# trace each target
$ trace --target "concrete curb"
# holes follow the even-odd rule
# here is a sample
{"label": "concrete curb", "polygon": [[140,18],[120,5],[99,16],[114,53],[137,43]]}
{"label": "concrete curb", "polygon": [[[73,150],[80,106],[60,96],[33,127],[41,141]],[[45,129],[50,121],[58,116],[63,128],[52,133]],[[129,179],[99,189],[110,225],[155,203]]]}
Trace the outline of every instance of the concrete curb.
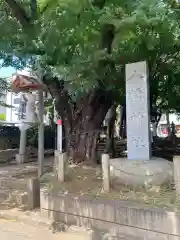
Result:
{"label": "concrete curb", "polygon": [[40,216],[40,212],[30,212],[28,211],[24,212],[18,209],[14,209],[12,210],[0,210],[0,218],[2,219],[18,221],[22,222],[26,224],[34,226],[45,227],[51,229],[53,222],[52,220],[49,220]]}

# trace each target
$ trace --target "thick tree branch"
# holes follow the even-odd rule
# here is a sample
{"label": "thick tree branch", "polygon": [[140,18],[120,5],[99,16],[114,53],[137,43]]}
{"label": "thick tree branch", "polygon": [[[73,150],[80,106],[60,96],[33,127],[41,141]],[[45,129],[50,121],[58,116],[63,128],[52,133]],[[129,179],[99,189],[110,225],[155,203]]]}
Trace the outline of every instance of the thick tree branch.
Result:
{"label": "thick tree branch", "polygon": [[12,13],[17,20],[22,26],[24,28],[26,28],[30,26],[31,25],[30,20],[30,19],[27,15],[27,14],[21,5],[14,0],[5,0],[5,1],[9,7]]}
{"label": "thick tree branch", "polygon": [[115,35],[115,26],[111,24],[104,24],[102,27],[101,31],[101,35],[100,48],[102,49],[106,49],[108,54],[110,54],[112,50],[112,45]]}
{"label": "thick tree branch", "polygon": [[[115,26],[111,24],[104,24],[101,29],[101,35],[100,44],[100,49],[104,49],[107,53],[107,54],[111,54],[112,50],[112,44],[114,39],[115,33]],[[99,72],[98,76],[104,75],[104,78],[108,73],[108,71],[114,69],[114,62],[109,60],[110,59],[101,59],[99,62],[97,71]],[[106,80],[102,78],[98,80],[99,87],[102,89],[106,89],[107,87],[105,81]],[[102,74],[101,70],[102,71],[103,69],[103,74]],[[106,72],[107,70],[107,74]]]}
{"label": "thick tree branch", "polygon": [[31,0],[30,4],[31,10],[31,19],[33,20],[37,19],[37,0]]}
{"label": "thick tree branch", "polygon": [[47,76],[44,76],[43,78],[43,82],[47,87],[50,93],[56,101],[56,104],[55,102],[57,112],[60,113],[61,117],[68,127],[69,128],[71,128],[72,120],[72,110],[71,105],[69,101],[69,96],[68,92],[64,87],[64,81],[57,78],[51,78]]}
{"label": "thick tree branch", "polygon": [[93,0],[92,2],[93,6],[98,7],[100,9],[102,9],[104,7],[106,0]]}

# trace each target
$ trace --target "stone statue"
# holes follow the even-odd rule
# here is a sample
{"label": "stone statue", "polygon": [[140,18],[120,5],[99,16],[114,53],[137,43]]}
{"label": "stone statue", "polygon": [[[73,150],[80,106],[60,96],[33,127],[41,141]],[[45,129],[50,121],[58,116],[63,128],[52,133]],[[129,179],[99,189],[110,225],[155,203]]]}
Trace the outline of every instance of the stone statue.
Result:
{"label": "stone statue", "polygon": [[105,151],[103,152],[111,154],[113,156],[115,155],[114,140],[115,120],[116,122],[116,104],[113,104],[109,110],[108,111],[105,118],[106,123],[107,127],[106,140],[106,144]]}

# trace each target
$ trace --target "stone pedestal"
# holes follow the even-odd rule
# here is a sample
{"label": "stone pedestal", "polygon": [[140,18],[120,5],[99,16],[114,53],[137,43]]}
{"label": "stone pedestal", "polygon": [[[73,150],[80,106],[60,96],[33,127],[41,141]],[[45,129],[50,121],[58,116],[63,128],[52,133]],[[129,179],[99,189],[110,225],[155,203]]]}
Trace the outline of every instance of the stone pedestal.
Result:
{"label": "stone pedestal", "polygon": [[22,164],[28,161],[28,157],[27,154],[16,154],[16,163],[18,164]]}
{"label": "stone pedestal", "polygon": [[126,158],[122,158],[112,159],[110,161],[110,174],[112,179],[116,179],[117,182],[123,185],[131,186],[135,188],[143,187],[148,188],[150,188],[156,186],[161,186],[165,184],[167,185],[172,184],[173,180],[173,163],[161,158],[156,158],[156,157],[149,160],[144,160],[146,161],[138,160],[130,161]]}

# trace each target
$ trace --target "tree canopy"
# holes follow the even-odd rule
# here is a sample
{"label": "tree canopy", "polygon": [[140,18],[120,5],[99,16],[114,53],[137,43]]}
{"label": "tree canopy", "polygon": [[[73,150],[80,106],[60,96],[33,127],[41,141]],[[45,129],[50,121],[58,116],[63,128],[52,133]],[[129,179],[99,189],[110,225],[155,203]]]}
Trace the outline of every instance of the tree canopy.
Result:
{"label": "tree canopy", "polygon": [[[56,0],[2,0],[0,4],[0,27],[1,31],[0,46],[0,58],[4,60],[4,65],[12,65],[18,68],[29,65],[43,72],[43,80],[56,101],[56,109],[63,119],[66,135],[73,137],[68,141],[69,147],[67,147],[85,158],[93,155],[91,150],[94,145],[94,135],[100,127],[106,113],[114,101],[124,104],[125,100],[125,64],[138,61],[147,61],[149,68],[150,94],[150,103],[151,115],[157,116],[163,111],[180,111],[180,62],[179,58],[180,42],[180,4],[174,0]],[[89,135],[85,135],[88,131]]]}
{"label": "tree canopy", "polygon": [[[150,73],[151,94],[152,102],[161,108],[180,109],[176,101],[180,102],[179,95],[179,34],[180,36],[179,4],[174,1],[142,0],[130,0],[126,1],[120,0],[96,0],[92,1],[88,0],[34,0],[28,1],[2,0],[0,7],[0,15],[1,19],[0,26],[1,31],[0,48],[0,56],[6,65],[13,65],[16,67],[21,67],[29,63],[38,63],[40,67],[63,77],[69,84],[69,88],[74,94],[78,89],[78,93],[86,91],[97,86],[101,80],[101,87],[118,90],[118,94],[123,96],[124,88],[124,66],[126,63],[144,60],[148,61]],[[112,32],[110,28],[114,28]],[[9,14],[9,9],[12,14]]]}

